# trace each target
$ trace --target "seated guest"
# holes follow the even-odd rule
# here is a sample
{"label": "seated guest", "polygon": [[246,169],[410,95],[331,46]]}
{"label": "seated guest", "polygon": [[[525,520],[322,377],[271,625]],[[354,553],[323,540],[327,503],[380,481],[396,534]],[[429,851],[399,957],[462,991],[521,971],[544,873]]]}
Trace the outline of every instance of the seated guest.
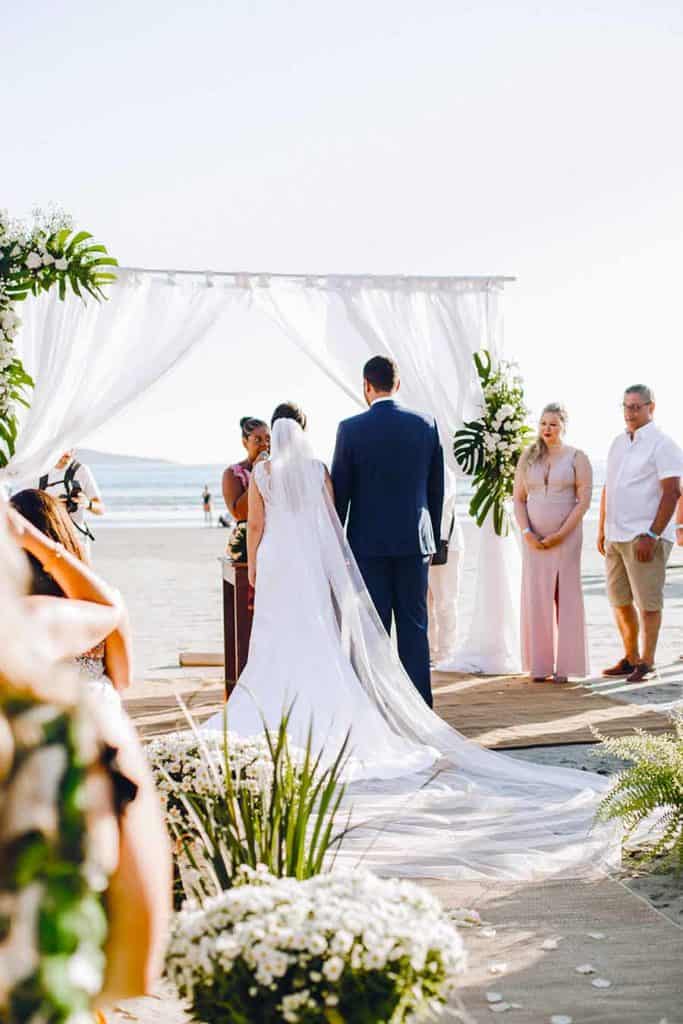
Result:
{"label": "seated guest", "polygon": [[257,418],[245,417],[240,422],[243,446],[246,452],[246,458],[230,466],[224,471],[222,479],[222,491],[226,506],[231,515],[238,521],[246,521],[248,506],[248,491],[251,472],[256,461],[270,451],[270,430],[265,422]]}
{"label": "seated guest", "polygon": [[[30,596],[25,599],[32,613],[38,608],[47,623],[51,614],[58,614],[60,621],[71,613],[73,628],[70,632],[68,658],[74,661],[90,688],[113,706],[120,706],[118,692],[130,686],[132,665],[131,640],[127,612],[120,594],[95,574],[84,559],[83,552],[69,516],[60,502],[46,492],[29,489],[12,496],[8,518],[10,528],[18,544],[28,555],[31,573]],[[55,610],[55,603],[63,604],[66,597],[69,607]]]}
{"label": "seated guest", "polygon": [[625,676],[627,682],[638,683],[648,678],[654,670],[656,647],[661,624],[666,567],[675,537],[673,515],[680,497],[683,472],[683,453],[674,441],[657,428],[654,419],[655,404],[653,390],[643,384],[626,388],[623,400],[623,411],[626,429],[611,445],[608,456],[606,482],[602,492],[597,548],[605,558],[608,596],[614,611],[623,646],[623,658],[602,673],[608,677]]}
{"label": "seated guest", "polygon": [[[93,641],[97,608],[112,617],[94,583],[88,596],[83,585],[79,600],[59,600],[50,596],[23,598],[27,564],[16,543],[30,528],[0,500],[0,808],[0,893],[4,925],[1,947],[0,1019],[27,1020],[8,1008],[8,1001],[18,993],[21,1007],[40,1002],[30,1019],[45,1019],[55,1000],[84,1000],[104,1007],[148,992],[161,972],[170,911],[170,848],[154,784],[137,737],[125,716],[103,716],[100,701],[83,700],[77,673],[63,664],[72,658],[75,632],[80,643]],[[40,908],[41,932],[35,925],[36,903],[30,893],[55,883],[55,870],[62,862],[66,872],[81,864],[83,884],[95,894],[95,905],[104,897],[107,930],[99,941],[97,915],[89,914],[88,953],[63,951],[66,985],[41,987],[53,951],[38,942],[44,930],[52,943],[67,919],[57,917],[61,905],[44,899]],[[31,843],[42,845],[41,857],[25,860],[19,876],[14,868],[18,840],[25,851]],[[70,830],[82,828],[85,842],[66,841],[55,824],[65,819]],[[82,771],[87,774],[77,808],[73,786]],[[59,720],[71,723],[69,733],[44,728]],[[105,961],[102,978],[96,953],[103,944]],[[59,784],[61,774],[71,772],[69,787]]]}
{"label": "seated guest", "polygon": [[515,516],[523,537],[522,618],[522,660],[525,669],[535,681],[567,682],[569,676],[585,677],[588,673],[587,641],[581,578],[582,521],[590,506],[592,489],[592,470],[587,455],[563,442],[568,416],[563,406],[552,402],[543,409],[537,439],[521,457],[515,477],[514,498]]}

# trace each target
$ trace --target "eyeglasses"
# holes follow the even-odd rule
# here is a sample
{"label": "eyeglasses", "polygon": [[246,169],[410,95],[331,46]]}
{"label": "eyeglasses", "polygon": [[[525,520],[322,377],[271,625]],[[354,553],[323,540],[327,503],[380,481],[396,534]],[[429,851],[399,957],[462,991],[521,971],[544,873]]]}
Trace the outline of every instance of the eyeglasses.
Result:
{"label": "eyeglasses", "polygon": [[634,404],[622,403],[623,411],[631,413],[637,413],[643,408],[652,404],[651,402],[646,402],[639,404]]}

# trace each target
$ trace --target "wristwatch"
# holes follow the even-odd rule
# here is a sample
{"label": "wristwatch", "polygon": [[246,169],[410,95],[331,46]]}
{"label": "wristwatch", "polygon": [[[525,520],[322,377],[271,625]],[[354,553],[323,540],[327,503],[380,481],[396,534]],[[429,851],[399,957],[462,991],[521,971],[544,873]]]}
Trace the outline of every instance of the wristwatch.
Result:
{"label": "wristwatch", "polygon": [[648,529],[645,533],[644,536],[646,536],[656,541],[660,540],[660,535],[656,534],[652,529]]}

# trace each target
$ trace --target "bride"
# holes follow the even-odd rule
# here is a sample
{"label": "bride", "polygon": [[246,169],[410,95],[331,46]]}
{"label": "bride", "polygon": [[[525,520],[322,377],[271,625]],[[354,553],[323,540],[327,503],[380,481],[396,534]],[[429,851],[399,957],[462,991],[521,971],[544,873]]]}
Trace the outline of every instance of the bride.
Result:
{"label": "bride", "polygon": [[[618,862],[620,838],[612,826],[592,826],[595,810],[609,783],[592,773],[525,763],[484,749],[463,737],[429,709],[407,676],[380,621],[335,512],[331,480],[324,465],[314,457],[304,431],[305,419],[296,408],[284,406],[273,423],[271,459],[256,463],[249,489],[248,544],[249,573],[256,595],[249,660],[227,705],[228,729],[244,736],[278,726],[283,710],[293,704],[289,727],[291,742],[302,746],[311,727],[314,745],[330,763],[349,733],[351,753],[346,772],[353,827],[342,845],[341,858],[360,856],[374,868],[404,874],[458,878],[537,878],[562,872],[581,873]],[[204,729],[222,730],[223,713],[206,722]]]}

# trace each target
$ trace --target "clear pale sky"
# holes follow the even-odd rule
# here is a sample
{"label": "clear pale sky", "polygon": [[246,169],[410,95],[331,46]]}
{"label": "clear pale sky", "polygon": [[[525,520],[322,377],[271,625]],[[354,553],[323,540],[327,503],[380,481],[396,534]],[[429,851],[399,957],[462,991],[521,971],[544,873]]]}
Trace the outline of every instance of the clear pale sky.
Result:
{"label": "clear pale sky", "polygon": [[[107,244],[122,264],[224,270],[517,275],[506,291],[506,349],[521,365],[535,413],[546,400],[563,399],[571,412],[570,440],[600,457],[621,425],[620,398],[625,383],[650,382],[658,393],[658,421],[682,442],[683,280],[683,7],[678,3],[460,3],[455,0],[344,0],[194,2],[123,0],[114,5],[38,0],[4,10],[2,71],[6,118],[2,147],[0,204],[19,214],[55,199]],[[312,413],[314,440],[329,449],[337,419],[352,408],[288,343],[246,330],[241,339],[227,339],[220,358],[200,353],[87,442],[105,449],[195,461],[219,461],[239,455],[237,420],[244,413],[266,415],[282,397],[298,398]]]}

